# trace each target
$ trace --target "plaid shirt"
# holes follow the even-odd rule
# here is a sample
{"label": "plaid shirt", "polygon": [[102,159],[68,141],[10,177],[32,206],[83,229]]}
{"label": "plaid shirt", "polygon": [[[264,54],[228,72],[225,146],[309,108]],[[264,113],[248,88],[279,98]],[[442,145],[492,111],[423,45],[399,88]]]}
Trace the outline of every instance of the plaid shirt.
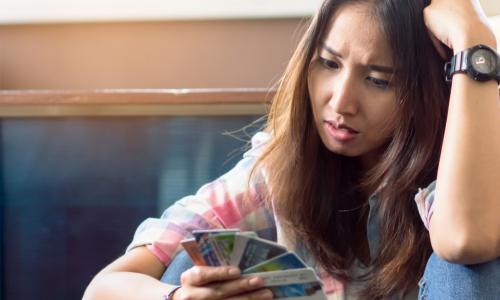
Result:
{"label": "plaid shirt", "polygon": [[[330,299],[346,299],[350,289],[356,289],[332,277],[314,263],[314,259],[290,244],[281,233],[279,222],[275,217],[271,209],[266,206],[263,198],[264,192],[267,188],[264,174],[258,174],[249,182],[250,171],[270,138],[269,133],[259,132],[252,139],[252,147],[243,157],[232,170],[214,181],[201,187],[195,195],[184,197],[165,210],[160,218],[149,218],[142,222],[136,232],[132,243],[128,246],[127,251],[139,246],[145,246],[166,265],[170,263],[173,257],[181,250],[180,241],[189,236],[191,231],[197,229],[222,228],[238,228],[244,231],[254,231],[261,237],[275,241],[297,251],[307,263],[314,267],[323,282],[325,291]],[[415,198],[419,212],[426,227],[428,226],[432,212],[432,205],[434,197],[434,183],[425,189],[421,189]],[[249,193],[249,197],[244,201],[245,193]],[[369,202],[373,203],[373,196]]]}

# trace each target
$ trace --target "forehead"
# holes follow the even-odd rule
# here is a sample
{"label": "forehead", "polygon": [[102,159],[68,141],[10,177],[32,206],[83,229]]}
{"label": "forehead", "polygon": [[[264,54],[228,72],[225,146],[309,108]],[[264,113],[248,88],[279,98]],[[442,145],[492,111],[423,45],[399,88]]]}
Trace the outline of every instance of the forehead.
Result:
{"label": "forehead", "polygon": [[332,17],[329,23],[322,42],[342,55],[348,57],[352,56],[358,60],[360,60],[364,63],[370,62],[375,62],[387,65],[392,65],[392,50],[384,33],[380,22],[374,14],[372,4],[366,3],[358,3],[354,4],[347,4],[340,7]]}

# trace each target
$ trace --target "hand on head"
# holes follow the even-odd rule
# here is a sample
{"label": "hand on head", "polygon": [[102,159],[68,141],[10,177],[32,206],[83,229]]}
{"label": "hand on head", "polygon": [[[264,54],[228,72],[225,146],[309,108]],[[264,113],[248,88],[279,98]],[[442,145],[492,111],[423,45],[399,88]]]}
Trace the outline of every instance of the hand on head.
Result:
{"label": "hand on head", "polygon": [[446,59],[446,52],[442,44],[453,50],[455,53],[477,44],[482,43],[496,48],[496,40],[492,30],[488,25],[486,16],[478,0],[424,0],[427,5],[424,9],[424,20],[435,46],[441,55]]}

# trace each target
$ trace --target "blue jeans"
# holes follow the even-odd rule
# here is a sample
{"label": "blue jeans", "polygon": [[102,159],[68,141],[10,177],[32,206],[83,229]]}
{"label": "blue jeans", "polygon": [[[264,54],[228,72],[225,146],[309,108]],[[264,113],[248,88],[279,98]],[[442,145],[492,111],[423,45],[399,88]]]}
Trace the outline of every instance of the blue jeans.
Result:
{"label": "blue jeans", "polygon": [[182,273],[193,266],[192,262],[186,251],[182,251],[175,257],[162,276],[160,280],[165,283],[173,285],[180,285],[180,277]]}
{"label": "blue jeans", "polygon": [[[419,299],[425,300],[500,300],[500,258],[486,263],[474,265],[462,265],[449,263],[441,259],[436,255],[432,254],[428,262],[423,276],[419,283]],[[175,285],[180,285],[180,274],[194,265],[186,252],[180,252],[174,259],[163,275],[161,279],[164,282]]]}
{"label": "blue jeans", "polygon": [[486,263],[471,265],[463,265],[450,263],[441,259],[433,253],[428,260],[424,274],[419,283],[419,299],[435,300],[459,300],[463,299],[494,300],[500,300],[500,257],[494,260]]}

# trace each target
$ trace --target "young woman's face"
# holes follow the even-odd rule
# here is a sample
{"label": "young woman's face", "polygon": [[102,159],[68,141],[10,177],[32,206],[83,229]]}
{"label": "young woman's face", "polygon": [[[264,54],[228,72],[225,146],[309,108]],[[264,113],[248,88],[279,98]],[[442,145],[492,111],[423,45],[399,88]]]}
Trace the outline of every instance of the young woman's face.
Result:
{"label": "young woman's face", "polygon": [[308,80],[308,87],[316,126],[323,143],[332,152],[351,157],[359,157],[363,165],[370,166],[375,162],[383,147],[391,138],[395,124],[396,110],[396,103],[395,90],[391,83],[393,72],[393,66],[390,46],[381,30],[378,21],[372,16],[369,5],[364,4],[343,5],[333,17],[325,36],[318,47],[317,52],[311,62]]}

